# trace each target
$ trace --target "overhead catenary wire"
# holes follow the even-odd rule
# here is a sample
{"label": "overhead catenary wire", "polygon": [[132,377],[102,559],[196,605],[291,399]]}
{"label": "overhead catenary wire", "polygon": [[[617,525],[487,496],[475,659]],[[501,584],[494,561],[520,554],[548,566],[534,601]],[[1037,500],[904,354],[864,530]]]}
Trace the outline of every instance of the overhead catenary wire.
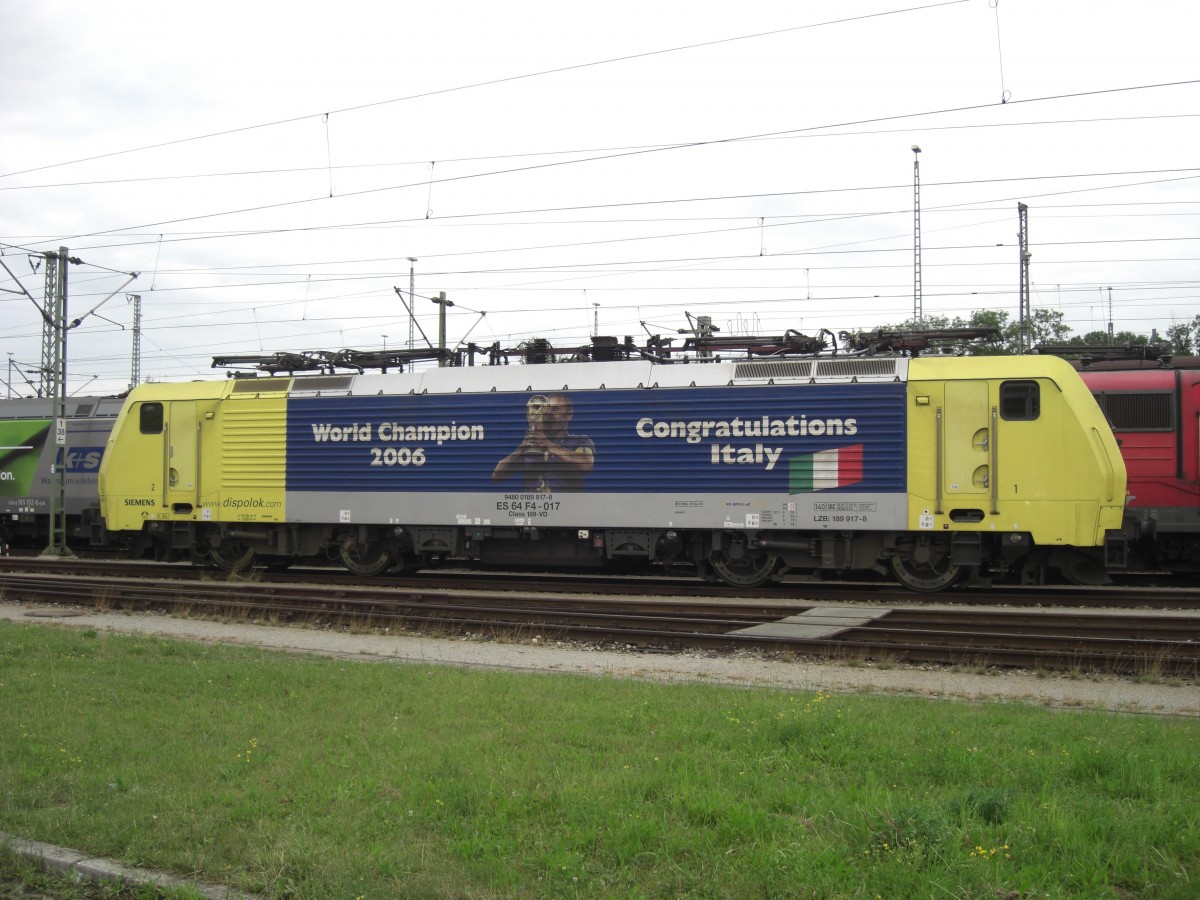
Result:
{"label": "overhead catenary wire", "polygon": [[[47,190],[73,187],[125,185],[143,183],[232,178],[260,178],[266,175],[290,175],[321,171],[346,172],[360,169],[418,167],[429,165],[429,160],[406,160],[401,161],[278,168],[97,179],[80,181],[9,185],[0,184],[0,192]],[[1109,124],[1195,118],[1200,118],[1200,113],[1137,115],[966,124],[907,126],[903,128],[860,131],[832,131],[825,133],[786,134],[745,139],[747,142],[813,140],[892,134],[919,134],[980,129],[1000,129],[1088,124]],[[486,162],[499,160],[660,149],[695,143],[696,138],[653,144],[538,150],[524,152],[441,158],[442,165],[469,162]]]}
{"label": "overhead catenary wire", "polygon": [[[636,272],[645,271],[644,266],[693,265],[762,259],[759,253],[744,253],[731,256],[687,257],[663,257],[636,259],[614,259],[581,263],[533,264],[518,266],[488,266],[472,269],[432,269],[426,274],[433,277],[477,275],[532,274],[539,272],[570,271],[609,274],[614,271]],[[353,272],[349,274],[314,274],[310,271],[291,278],[277,278],[273,281],[251,281],[197,284],[157,289],[160,294],[253,287],[267,287],[298,283],[319,284],[382,280],[396,277],[391,271],[369,272]],[[804,257],[831,257],[907,253],[909,248],[898,246],[865,248],[829,247],[771,253],[768,260]],[[1200,235],[1192,236],[1158,236],[1154,238],[1138,238],[1039,242],[1039,247],[1127,245],[1198,241]],[[958,251],[992,251],[998,246],[985,244],[947,245],[930,246],[930,251],[936,253]],[[887,264],[859,264],[851,266],[824,266],[824,268],[850,268],[858,270],[889,268]],[[930,264],[930,268],[946,268],[951,265],[1001,265],[1005,263],[948,263],[943,261]],[[384,259],[356,259],[327,264],[389,262]],[[200,272],[240,271],[239,265],[231,268],[191,270],[191,275]],[[795,269],[823,268],[808,261]],[[271,269],[279,266],[255,266],[259,269]],[[1070,264],[1071,259],[1055,261]],[[1078,260],[1085,264],[1095,260]],[[444,256],[459,256],[452,252]],[[76,292],[84,297],[87,292]]]}
{"label": "overhead catenary wire", "polygon": [[989,0],[989,6],[995,11],[995,17],[997,44],[997,57],[999,73],[1001,102],[1006,104],[1011,97],[1005,86],[1003,55],[1003,47],[1001,37],[999,10],[999,6],[1000,0]]}
{"label": "overhead catenary wire", "polygon": [[[538,170],[606,161],[642,155],[736,143],[762,137],[798,133],[847,125],[899,120],[949,114],[997,107],[998,103],[986,103],[876,117],[832,124],[802,127],[762,133],[667,145],[650,149],[610,153],[573,160],[568,160],[432,179],[427,183],[410,183],[343,192],[337,199],[367,196],[422,186],[431,190],[433,185],[530,172]],[[289,208],[335,198],[310,196],[290,200],[175,218],[153,222],[77,233],[60,239],[67,241],[165,225]],[[1199,84],[1200,78],[1182,81],[1128,86],[1030,98],[1011,103],[1038,103]]]}
{"label": "overhead catenary wire", "polygon": [[[533,208],[488,212],[471,212],[451,215],[437,221],[458,220],[624,208],[634,208],[680,204],[709,203],[895,190],[911,186],[895,184],[852,186],[695,197],[667,198],[566,206]],[[1087,173],[1064,173],[997,178],[925,182],[926,188],[959,187],[963,186],[1141,175],[1194,173],[1171,179],[1156,179],[1138,182],[1032,194],[1024,192],[1019,196],[1029,199],[1160,184],[1193,178],[1200,179],[1200,167],[1141,170],[1121,170]],[[208,240],[330,230],[386,224],[393,226],[427,221],[419,218],[404,218],[365,223],[233,231],[182,236],[169,241]],[[1016,199],[1011,196],[927,207],[929,213]],[[894,211],[874,213],[851,213],[846,216],[888,215]],[[110,249],[131,244],[108,243],[96,246]],[[119,233],[125,228],[92,233],[98,235]],[[164,240],[160,232],[157,239],[160,244]]]}
{"label": "overhead catenary wire", "polygon": [[491,79],[399,97],[349,106],[320,113],[314,113],[229,129],[102,154],[0,174],[0,179],[23,174],[188,143],[284,125],[330,115],[356,112],[416,100],[574,71],[691,50],[799,31],[845,24],[963,4],[969,0],[943,0],[935,3],[840,18],[824,22],[807,24],[626,55]]}

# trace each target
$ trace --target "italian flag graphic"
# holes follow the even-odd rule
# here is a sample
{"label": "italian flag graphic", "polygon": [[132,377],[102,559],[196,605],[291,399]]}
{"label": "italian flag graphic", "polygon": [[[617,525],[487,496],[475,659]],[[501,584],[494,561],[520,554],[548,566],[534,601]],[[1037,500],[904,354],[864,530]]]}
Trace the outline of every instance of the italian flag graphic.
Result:
{"label": "italian flag graphic", "polygon": [[825,490],[860,483],[863,479],[863,443],[789,458],[789,493],[794,494]]}

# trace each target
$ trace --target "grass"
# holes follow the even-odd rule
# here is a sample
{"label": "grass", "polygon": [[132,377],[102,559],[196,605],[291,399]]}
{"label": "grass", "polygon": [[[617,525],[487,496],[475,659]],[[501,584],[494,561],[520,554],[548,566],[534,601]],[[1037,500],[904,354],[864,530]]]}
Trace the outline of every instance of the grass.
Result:
{"label": "grass", "polygon": [[116,634],[0,623],[0,830],[274,897],[759,897],[1190,898],[1200,893],[1199,722],[986,705],[488,672],[413,665],[368,664]]}

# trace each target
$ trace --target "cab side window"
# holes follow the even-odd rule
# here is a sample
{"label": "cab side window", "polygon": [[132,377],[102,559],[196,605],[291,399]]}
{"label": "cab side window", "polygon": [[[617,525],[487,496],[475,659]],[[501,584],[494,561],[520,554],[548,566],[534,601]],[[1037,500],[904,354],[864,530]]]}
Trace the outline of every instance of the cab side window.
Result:
{"label": "cab side window", "polygon": [[1011,381],[1000,384],[1000,414],[1002,419],[1011,421],[1036,420],[1040,415],[1040,385],[1034,381]]}
{"label": "cab side window", "polygon": [[163,404],[158,402],[140,404],[139,414],[140,430],[142,434],[162,434],[164,424],[164,411]]}

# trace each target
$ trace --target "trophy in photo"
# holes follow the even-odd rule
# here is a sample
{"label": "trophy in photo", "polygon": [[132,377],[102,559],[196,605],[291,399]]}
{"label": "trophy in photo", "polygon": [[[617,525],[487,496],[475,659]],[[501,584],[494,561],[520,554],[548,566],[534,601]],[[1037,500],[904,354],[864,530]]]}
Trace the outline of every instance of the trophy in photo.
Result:
{"label": "trophy in photo", "polygon": [[[536,437],[540,438],[544,436],[543,422],[549,406],[549,400],[543,395],[533,395],[527,403],[527,428],[526,437]],[[548,450],[543,452],[543,459],[548,461],[549,455]]]}

